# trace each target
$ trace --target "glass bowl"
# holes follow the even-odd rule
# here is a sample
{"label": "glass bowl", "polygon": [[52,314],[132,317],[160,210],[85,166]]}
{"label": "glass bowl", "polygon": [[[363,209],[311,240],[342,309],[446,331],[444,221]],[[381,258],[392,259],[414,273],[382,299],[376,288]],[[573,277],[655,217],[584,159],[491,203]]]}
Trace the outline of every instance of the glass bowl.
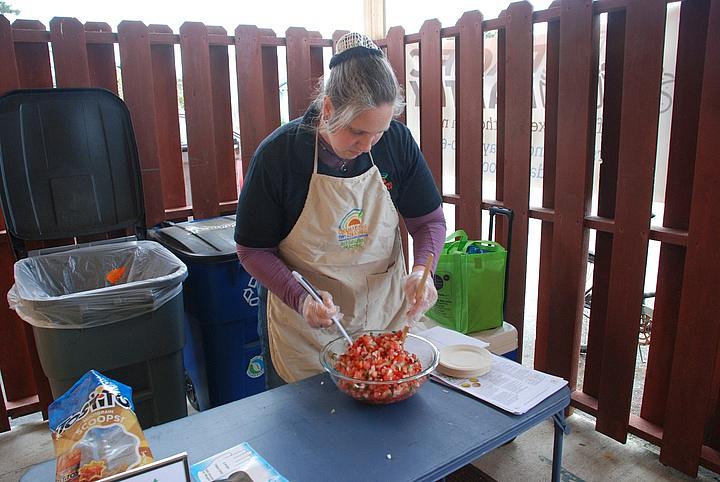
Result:
{"label": "glass bowl", "polygon": [[[365,380],[351,377],[340,372],[335,368],[338,357],[346,352],[348,345],[344,337],[340,337],[328,343],[322,350],[320,354],[320,362],[323,367],[330,375],[335,384],[342,392],[355,399],[370,404],[388,404],[407,399],[414,394],[427,379],[429,374],[437,367],[439,360],[439,351],[431,342],[424,338],[413,334],[407,334],[403,347],[406,351],[415,355],[422,366],[421,371],[411,376],[392,381]],[[356,339],[365,334],[378,335],[392,332],[393,331],[363,331],[353,334],[353,338]]]}

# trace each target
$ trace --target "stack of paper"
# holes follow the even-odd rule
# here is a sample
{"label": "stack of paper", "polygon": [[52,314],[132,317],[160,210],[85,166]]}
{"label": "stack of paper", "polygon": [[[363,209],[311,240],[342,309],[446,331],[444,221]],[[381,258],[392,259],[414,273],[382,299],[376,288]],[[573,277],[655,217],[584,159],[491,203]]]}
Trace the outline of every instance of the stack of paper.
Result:
{"label": "stack of paper", "polygon": [[[509,412],[515,414],[523,414],[566,385],[567,381],[561,378],[528,368],[511,360],[492,354],[492,365],[489,372],[479,377],[463,378],[453,378],[434,371],[431,377],[453,388],[460,390]],[[435,327],[417,334],[428,339],[440,349],[453,344],[471,344],[487,348],[487,343],[443,327]]]}

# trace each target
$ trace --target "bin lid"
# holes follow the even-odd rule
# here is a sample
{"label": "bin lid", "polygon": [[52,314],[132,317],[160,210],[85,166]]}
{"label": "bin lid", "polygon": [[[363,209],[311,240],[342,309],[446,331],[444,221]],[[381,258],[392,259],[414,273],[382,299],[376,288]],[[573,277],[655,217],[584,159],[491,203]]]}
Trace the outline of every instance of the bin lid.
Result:
{"label": "bin lid", "polygon": [[493,354],[504,354],[518,348],[518,336],[517,329],[510,323],[504,322],[501,326],[497,328],[478,332],[470,333],[468,335],[486,342],[490,345],[488,348]]}
{"label": "bin lid", "polygon": [[0,199],[8,230],[12,236],[25,240],[45,240],[108,232],[134,226],[144,228],[144,209],[141,179],[136,142],[129,112],[123,101],[113,93],[104,89],[84,88],[80,89],[34,89],[13,91],[0,97]]}
{"label": "bin lid", "polygon": [[170,226],[154,230],[149,233],[149,237],[164,245],[171,251],[182,259],[203,262],[221,262],[236,258],[236,244],[234,239],[235,215],[202,220],[177,223]]}

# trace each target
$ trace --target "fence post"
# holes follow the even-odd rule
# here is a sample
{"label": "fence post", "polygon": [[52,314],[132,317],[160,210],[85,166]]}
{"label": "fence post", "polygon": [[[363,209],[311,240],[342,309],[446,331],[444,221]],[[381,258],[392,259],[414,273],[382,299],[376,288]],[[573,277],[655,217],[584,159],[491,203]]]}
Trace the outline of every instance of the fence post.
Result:
{"label": "fence post", "polygon": [[[571,389],[576,385],[580,344],[583,298],[588,247],[588,230],[584,225],[585,216],[589,214],[594,154],[599,30],[599,17],[593,16],[591,0],[564,0],[560,16],[559,62],[563,67],[559,74],[558,82],[555,193],[563,193],[555,198],[555,220],[553,228],[552,249],[553,270],[550,277],[548,321],[544,324],[548,327],[547,339],[552,341],[555,348],[547,354],[546,370],[569,381]],[[572,143],[561,141],[565,139],[573,139]]]}
{"label": "fence post", "polygon": [[[323,53],[323,47],[310,45],[310,74],[311,78],[310,89],[310,100],[312,100],[317,89],[319,79],[320,79],[324,76]],[[310,39],[322,40],[322,36],[318,31],[313,31],[308,33]]]}
{"label": "fence post", "polygon": [[[0,95],[4,94],[20,87],[15,48],[12,31],[13,29],[7,19],[4,15],[0,15],[0,65],[4,65],[0,72]],[[5,229],[5,222],[1,212],[0,215],[0,229]]]}
{"label": "fence post", "polygon": [[76,18],[55,17],[50,22],[50,28],[55,76],[57,87],[90,87],[90,77],[84,27]]}
{"label": "fence post", "polygon": [[441,23],[436,19],[425,21],[420,30],[420,40],[419,44],[420,54],[420,139],[421,149],[439,190],[443,194],[442,171],[442,98],[443,93],[441,44]]}
{"label": "fence post", "polygon": [[[386,39],[386,55],[396,75],[399,84],[404,91],[406,87],[406,55],[405,32],[403,27],[397,26],[389,28]],[[404,260],[406,268],[410,269],[409,262],[409,244],[408,240],[409,236],[407,229],[403,221],[400,225],[401,238]],[[405,107],[397,119],[401,123],[406,124],[406,109]],[[340,38],[333,35],[334,41]],[[407,102],[407,95],[405,99]]]}
{"label": "fence post", "polygon": [[626,441],[637,353],[639,316],[641,310],[649,232],[658,126],[659,102],[666,10],[666,5],[650,0],[637,0],[628,3],[626,11],[626,26],[618,158],[617,190],[615,212],[615,230],[612,241],[607,312],[598,401],[597,430],[621,442]]}
{"label": "fence post", "polygon": [[[717,111],[720,104],[720,64],[717,60],[717,53],[720,48],[720,0],[711,0],[708,23],[697,135],[697,143],[693,181],[693,190],[690,211],[687,249],[675,347],[660,460],[692,476],[696,477],[706,428],[705,423],[713,388],[708,379],[715,376],[717,353],[720,342],[720,326],[717,322],[717,316],[720,311],[720,258],[717,254],[717,228],[720,224],[720,190],[718,184],[720,169],[717,156],[720,151],[720,116]],[[691,418],[685,414],[695,414]]]}
{"label": "fence post", "polygon": [[[209,45],[209,54],[210,76],[212,95],[212,104],[216,159],[215,163],[217,174],[217,194],[219,202],[236,202],[238,197],[238,184],[236,176],[235,155],[233,141],[234,135],[232,121],[232,113],[230,87],[229,58],[227,45]],[[207,26],[208,34],[222,36],[227,38],[227,32],[223,27]]]}
{"label": "fence post", "polygon": [[[185,180],[181,147],[180,122],[178,107],[178,82],[176,68],[174,44],[150,44],[153,79],[157,135],[157,149],[160,169],[164,206],[168,209],[181,208],[189,204],[185,191]],[[148,25],[149,34],[173,34],[172,29],[166,25]]]}
{"label": "fence post", "polygon": [[[555,210],[556,176],[558,105],[558,91],[560,35],[560,20],[548,21],[546,38],[545,119],[543,161],[544,171],[542,208],[549,210]],[[552,320],[550,316],[551,279],[553,270],[552,259],[554,228],[554,222],[543,220],[541,224],[541,244],[539,264],[538,295],[536,323],[534,365],[536,369],[547,371],[549,354],[551,350],[549,331]]]}
{"label": "fence post", "polygon": [[456,142],[455,161],[457,194],[461,200],[456,212],[456,226],[465,230],[471,239],[482,239],[482,197],[483,163],[483,98],[484,36],[482,26],[483,16],[479,11],[464,13],[457,23],[459,30],[455,50],[456,62],[455,76]]}
{"label": "fence post", "polygon": [[[87,44],[87,61],[89,70],[90,82],[92,86],[104,88],[118,94],[117,69],[114,48],[114,43],[110,43],[96,44]],[[112,33],[112,29],[107,23],[99,22],[86,22],[84,28],[85,32],[99,32]]]}
{"label": "fence post", "polygon": [[[517,2],[509,5],[505,15],[506,21],[504,40],[499,34],[498,43],[499,52],[503,43],[506,51],[503,74],[498,73],[498,145],[503,145],[502,150],[498,150],[498,166],[502,166],[502,173],[498,171],[497,181],[498,185],[498,199],[502,201],[504,206],[514,211],[512,250],[509,266],[509,279],[506,297],[506,321],[515,326],[518,332],[519,356],[522,357],[527,252],[531,134],[530,130],[532,101],[533,38],[532,7],[528,2]],[[501,88],[505,98],[500,102]],[[499,54],[498,64],[502,60]],[[503,112],[500,116],[501,104]],[[500,160],[501,152],[504,158]]]}
{"label": "fence post", "polygon": [[291,27],[286,32],[287,79],[289,115],[290,119],[302,116],[311,102],[314,85],[312,71],[311,55],[309,41],[311,34],[305,28]]}
{"label": "fence post", "polygon": [[[679,28],[672,112],[672,129],[670,137],[663,221],[663,227],[687,231],[689,223],[701,96],[709,9],[709,1],[682,2]],[[662,426],[664,422],[673,360],[681,295],[686,252],[686,247],[662,243],[660,250],[655,301],[652,325],[652,343],[649,351],[641,411],[642,418]]]}
{"label": "fence post", "polygon": [[[560,27],[559,61],[563,68],[559,73],[558,84],[555,190],[555,219],[553,229],[552,255],[553,267],[550,277],[550,291],[548,340],[552,340],[553,350],[547,353],[545,370],[568,380],[571,388],[576,385],[580,344],[583,299],[587,259],[589,231],[584,225],[584,218],[589,213],[594,159],[597,80],[597,66],[599,43],[599,17],[593,16],[591,0],[564,0],[561,8]],[[572,143],[563,141],[572,138]]]}
{"label": "fence post", "polygon": [[208,218],[219,215],[219,207],[217,191],[217,179],[214,114],[212,103],[208,104],[208,100],[212,100],[212,82],[210,70],[210,59],[207,27],[201,23],[195,22],[185,22],[180,29],[180,37],[187,133],[188,137],[188,158],[190,174],[193,214],[196,219]]}
{"label": "fence post", "polygon": [[137,140],[141,171],[146,214],[146,222],[149,227],[159,224],[165,217],[160,166],[157,144],[157,131],[153,74],[148,28],[141,22],[133,21],[122,21],[118,27],[118,41],[122,68],[123,92],[124,99],[129,108]]}
{"label": "fence post", "polygon": [[[0,65],[5,66],[0,72],[0,94],[15,89],[19,85],[15,56],[11,25],[4,16],[0,16]],[[10,430],[10,425],[4,399],[0,391],[0,432],[5,432]],[[7,333],[14,327],[8,326],[12,323],[10,316],[5,316],[0,326],[0,330],[3,334],[2,339],[7,340],[13,338],[20,338],[17,333]],[[2,284],[7,285],[12,283],[12,276],[7,275],[13,271],[7,269],[2,271]],[[6,356],[3,356],[0,367],[4,367],[7,363]],[[4,229],[4,218],[0,214],[0,228]],[[3,236],[2,244],[6,245],[7,236]],[[3,308],[7,315],[9,315],[9,309]],[[6,350],[0,350],[1,353],[6,353]],[[9,250],[4,250],[6,256]]]}
{"label": "fence post", "polygon": [[[396,26],[389,29],[386,40],[386,55],[394,71],[400,86],[404,91],[406,86],[406,47],[404,39],[405,35],[404,27]],[[397,119],[402,123],[406,123],[406,107]]]}
{"label": "fence post", "polygon": [[19,83],[18,70],[16,65],[15,47],[12,32],[12,28],[9,22],[5,16],[0,15],[0,63],[3,67],[0,71],[0,94],[19,88]]}
{"label": "fence post", "polygon": [[[37,393],[41,410],[45,416],[47,407],[52,398],[49,385],[40,365],[31,328],[16,315],[5,303],[1,311],[3,315],[0,322],[1,339],[6,346],[11,346],[15,349],[13,353],[0,347],[0,369],[2,369],[6,395],[9,402],[28,398]],[[0,94],[21,87],[17,54],[13,36],[13,30],[5,16],[0,16],[0,65],[4,65],[0,72]],[[8,236],[4,234],[0,243],[0,250],[3,261],[0,267],[0,284],[4,293],[8,292],[14,281],[13,269],[14,259]],[[10,429],[7,408],[0,394],[0,432]],[[5,222],[0,214],[0,228],[5,230]],[[26,22],[35,27],[40,22]]]}
{"label": "fence post", "polygon": [[[53,85],[48,44],[44,41],[35,43],[19,43],[15,45],[15,53],[18,76],[20,84],[23,88],[51,88]],[[13,23],[13,29],[32,30],[46,31],[45,26],[40,22],[36,20],[15,20]]]}
{"label": "fence post", "polygon": [[[280,88],[278,74],[278,53],[277,46],[261,46],[262,68],[262,75],[264,90],[265,124],[265,133],[261,139],[275,130],[281,124],[280,109]],[[270,29],[259,29],[260,35],[273,40],[277,41],[275,32]]]}
{"label": "fence post", "polygon": [[235,45],[239,116],[241,157],[243,176],[247,174],[253,154],[258,145],[269,132],[269,120],[268,111],[271,95],[278,103],[279,87],[275,88],[273,93],[267,90],[269,85],[278,86],[277,63],[277,51],[275,47],[269,48],[274,55],[274,75],[265,76],[266,70],[270,70],[266,64],[266,56],[260,38],[271,34],[274,38],[274,33],[261,30],[252,25],[239,25],[235,30]]}

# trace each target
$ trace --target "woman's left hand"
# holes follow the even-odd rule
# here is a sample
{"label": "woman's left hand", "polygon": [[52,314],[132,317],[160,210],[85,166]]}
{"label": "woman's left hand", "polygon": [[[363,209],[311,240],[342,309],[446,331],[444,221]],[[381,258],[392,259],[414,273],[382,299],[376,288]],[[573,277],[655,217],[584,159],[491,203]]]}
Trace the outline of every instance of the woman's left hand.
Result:
{"label": "woman's left hand", "polygon": [[426,277],[424,284],[421,289],[418,297],[418,285],[422,282],[424,266],[416,266],[411,273],[406,276],[403,281],[403,291],[408,303],[408,310],[405,315],[408,321],[415,322],[434,305],[438,298],[438,294],[434,284],[433,275]]}

